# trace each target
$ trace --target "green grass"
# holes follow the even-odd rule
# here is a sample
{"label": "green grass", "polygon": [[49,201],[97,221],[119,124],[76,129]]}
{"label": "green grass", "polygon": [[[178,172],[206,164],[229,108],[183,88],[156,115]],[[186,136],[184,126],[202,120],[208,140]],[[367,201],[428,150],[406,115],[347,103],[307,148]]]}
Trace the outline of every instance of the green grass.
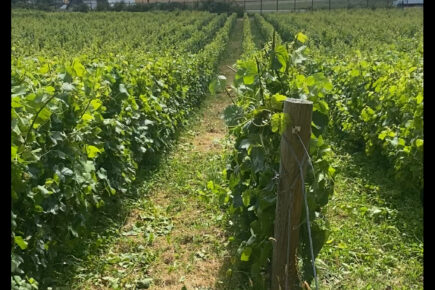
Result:
{"label": "green grass", "polygon": [[[190,274],[195,267],[196,260],[206,260],[211,257],[224,259],[223,255],[228,255],[224,241],[212,235],[200,235],[211,227],[225,229],[227,220],[220,208],[217,198],[207,188],[207,181],[220,179],[224,161],[219,152],[195,152],[191,141],[198,133],[197,127],[202,117],[202,112],[210,101],[210,97],[189,122],[190,130],[186,129],[180,135],[178,144],[168,156],[163,158],[158,168],[147,181],[143,183],[135,199],[124,200],[122,222],[113,222],[104,233],[98,234],[95,241],[87,247],[95,249],[75,268],[74,278],[66,284],[82,289],[88,289],[92,287],[108,287],[114,289],[141,287],[146,284],[153,285],[155,276],[162,278],[172,273],[184,272]],[[165,248],[155,245],[163,240],[174,249],[173,261],[163,268],[158,268],[159,273],[153,272],[149,270],[166,262]],[[191,215],[199,212],[200,216]]]}
{"label": "green grass", "polygon": [[330,234],[327,242],[323,247],[316,261],[320,285],[327,289],[387,289],[388,285],[395,289],[423,289],[423,211],[420,196],[402,191],[383,170],[381,165],[359,153],[350,154],[342,150],[337,150],[335,165],[337,172],[334,194],[326,207],[326,214],[330,223]]}
{"label": "green grass", "polygon": [[[190,290],[192,285],[213,285],[213,289],[222,288],[226,283],[227,261],[230,256],[227,240],[228,216],[221,210],[218,196],[213,194],[207,187],[208,180],[218,182],[222,177],[222,169],[226,166],[223,154],[228,145],[228,140],[220,138],[215,142],[213,133],[221,132],[219,136],[223,137],[224,124],[219,119],[220,112],[228,101],[224,95],[207,97],[199,108],[186,122],[169,154],[163,156],[151,170],[145,164],[138,177],[137,192],[133,197],[122,202],[122,215],[116,215],[116,220],[105,225],[107,230],[97,235],[95,240],[88,243],[87,247],[94,249],[77,263],[74,271],[70,272],[71,278],[65,284],[78,289],[108,288],[113,289],[165,288],[171,286],[181,288],[184,284]],[[242,31],[236,31],[228,49],[226,62],[236,58],[240,44],[235,41]],[[216,276],[210,280],[207,273]],[[202,147],[204,143],[213,148]]]}
{"label": "green grass", "polygon": [[[192,141],[197,137],[208,136],[208,127],[214,125],[219,131],[224,127],[223,120],[219,126],[216,121],[220,107],[225,105],[224,96],[208,96],[201,105],[185,122],[167,152],[141,164],[132,192],[128,192],[120,199],[109,200],[103,208],[95,214],[94,222],[89,226],[87,236],[73,241],[76,245],[73,252],[61,252],[56,259],[57,263],[49,265],[43,285],[55,289],[136,289],[159,286],[165,288],[165,283],[173,283],[177,285],[189,285],[189,278],[201,278],[194,283],[221,286],[226,278],[226,260],[230,255],[227,249],[226,229],[228,221],[220,207],[216,196],[207,189],[207,181],[221,179],[221,172],[225,165],[221,154],[226,145],[221,143],[221,149],[208,151],[196,150]],[[241,31],[235,31],[225,61],[236,62],[240,49],[240,44],[234,36],[241,36]],[[214,280],[208,280],[201,275],[198,265],[210,268],[210,273],[217,274]],[[202,124],[205,119],[208,123]]]}
{"label": "green grass", "polygon": [[[200,152],[193,150],[192,140],[205,131],[200,125],[207,107],[214,101],[209,96],[200,108],[187,122],[170,154],[157,159],[154,166],[144,166],[137,180],[137,190],[121,201],[116,201],[97,216],[96,227],[90,230],[90,237],[82,242],[75,253],[63,254],[55,268],[53,285],[81,289],[97,288],[126,289],[153,287],[172,275],[178,279],[174,283],[187,284],[189,277],[201,274],[195,266],[199,263],[206,265],[219,259],[216,283],[212,289],[250,289],[248,275],[238,269],[239,256],[236,252],[238,245],[237,241],[229,242],[228,236],[237,236],[236,221],[220,208],[218,197],[206,186],[209,181],[219,184],[223,183],[221,174],[226,165],[225,154],[230,153],[228,141],[221,143],[223,150]],[[385,172],[381,165],[359,153],[351,153],[347,150],[337,148],[334,165],[337,170],[335,191],[324,211],[329,221],[330,234],[316,261],[320,289],[389,289],[423,289],[423,212],[420,196],[403,191]],[[261,36],[253,34],[257,45],[262,45]],[[217,236],[209,229],[218,229],[223,235]],[[173,255],[168,255],[168,249],[173,249]]]}
{"label": "green grass", "polygon": [[[101,210],[96,213],[94,221],[89,227],[88,236],[75,240],[77,246],[73,252],[61,252],[57,259],[58,263],[49,265],[44,282],[44,287],[55,287],[52,289],[89,289],[107,287],[114,289],[128,289],[154,283],[150,270],[154,265],[163,263],[161,256],[164,250],[150,247],[160,238],[166,239],[169,244],[173,244],[178,253],[179,245],[188,243],[193,245],[191,260],[169,267],[169,271],[176,271],[182,268],[193,269],[192,264],[199,259],[207,259],[210,255],[201,248],[205,243],[216,257],[227,255],[225,241],[221,242],[212,236],[194,235],[196,233],[213,226],[221,228],[225,231],[227,220],[220,208],[218,200],[207,188],[207,181],[221,179],[221,171],[225,164],[220,152],[194,152],[192,141],[200,133],[199,124],[204,118],[204,112],[215,97],[209,96],[186,122],[175,139],[167,155],[159,155],[150,163],[143,163],[131,192],[126,193],[122,199],[109,200]],[[173,236],[174,224],[173,220],[184,220],[192,221],[186,229],[195,233]],[[157,190],[171,195],[167,204],[154,199]],[[182,216],[199,210],[202,216]]]}

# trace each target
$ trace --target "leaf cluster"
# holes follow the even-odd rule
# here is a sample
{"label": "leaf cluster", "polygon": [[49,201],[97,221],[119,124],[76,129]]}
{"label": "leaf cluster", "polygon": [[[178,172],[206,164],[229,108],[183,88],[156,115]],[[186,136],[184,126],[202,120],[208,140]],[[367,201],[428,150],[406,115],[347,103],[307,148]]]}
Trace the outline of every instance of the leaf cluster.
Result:
{"label": "leaf cluster", "polygon": [[334,93],[328,96],[327,101],[331,108],[331,125],[338,139],[355,144],[364,150],[367,155],[384,161],[396,180],[411,192],[421,192],[423,188],[423,149],[424,145],[423,126],[423,30],[421,9],[411,9],[406,11],[396,10],[359,11],[337,12],[333,15],[323,12],[317,12],[312,15],[305,14],[291,15],[275,15],[266,17],[287,41],[291,39],[302,29],[314,40],[310,42],[310,48],[314,58],[312,68],[323,72],[334,82]]}
{"label": "leaf cluster", "polygon": [[[303,98],[313,101],[314,113],[312,132],[309,151],[315,172],[309,171],[305,180],[306,184],[312,229],[315,240],[315,252],[318,253],[327,236],[327,222],[322,215],[322,210],[333,191],[333,178],[335,170],[330,164],[333,155],[331,149],[322,137],[328,125],[329,108],[324,100],[332,88],[330,81],[321,73],[310,72],[306,55],[304,51],[306,38],[302,33],[294,41],[279,45],[277,34],[272,31],[272,40],[266,44],[264,49],[238,61],[235,79],[235,88],[238,93],[237,103],[228,107],[224,113],[226,122],[235,138],[234,148],[224,174],[228,183],[229,193],[222,191],[229,211],[243,223],[239,223],[241,244],[239,245],[240,267],[247,271],[256,289],[264,289],[268,288],[272,251],[273,226],[275,217],[276,194],[279,171],[281,134],[288,125],[288,116],[283,113],[283,103],[288,97]],[[302,231],[301,256],[305,264],[310,265],[308,242],[306,232]],[[304,279],[310,280],[312,276],[308,269],[304,274]],[[302,220],[301,228],[305,228],[306,221]],[[264,23],[264,18],[258,24]],[[243,36],[249,42],[249,37]]]}
{"label": "leaf cluster", "polygon": [[[11,160],[12,178],[11,182],[12,208],[11,216],[12,282],[17,288],[20,283],[34,284],[43,277],[43,272],[62,251],[74,249],[80,237],[86,234],[88,224],[105,203],[135,193],[134,183],[138,170],[152,162],[156,155],[165,152],[180,126],[185,124],[187,117],[200,103],[207,92],[209,82],[213,78],[236,18],[235,14],[225,19],[225,24],[194,58],[182,51],[153,55],[136,53],[132,44],[124,55],[101,51],[99,56],[95,53],[86,54],[82,50],[80,56],[56,56],[47,51],[45,57],[41,55],[29,57],[12,54],[11,79]],[[119,38],[113,38],[111,42],[123,42],[122,26],[118,31]],[[22,20],[28,19],[33,23],[38,15],[33,12]],[[110,23],[111,18],[99,19],[100,23]],[[17,47],[27,42],[13,42]],[[64,25],[75,25],[65,21]]]}

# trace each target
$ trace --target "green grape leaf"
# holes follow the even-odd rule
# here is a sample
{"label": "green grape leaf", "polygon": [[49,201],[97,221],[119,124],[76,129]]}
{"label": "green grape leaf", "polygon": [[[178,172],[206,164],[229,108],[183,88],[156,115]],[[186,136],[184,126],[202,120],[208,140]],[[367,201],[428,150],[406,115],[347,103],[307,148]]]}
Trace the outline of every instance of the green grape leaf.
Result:
{"label": "green grape leaf", "polygon": [[241,261],[247,261],[245,262],[249,261],[252,251],[252,248],[250,247],[245,247],[242,252],[241,255]]}
{"label": "green grape leaf", "polygon": [[22,249],[20,250],[24,250],[28,247],[28,243],[21,237],[23,236],[15,236],[14,238],[15,244],[16,244]]}
{"label": "green grape leaf", "polygon": [[308,40],[308,37],[304,34],[302,32],[298,32],[300,33],[297,33],[296,38],[299,42],[304,43]]}
{"label": "green grape leaf", "polygon": [[100,149],[96,147],[91,145],[87,145],[86,148],[87,156],[92,159],[97,157],[99,153],[104,152],[104,148]]}
{"label": "green grape leaf", "polygon": [[78,75],[76,76],[82,77],[84,74],[86,70],[84,66],[82,65],[78,59],[75,59],[73,62],[73,68],[75,72]]}

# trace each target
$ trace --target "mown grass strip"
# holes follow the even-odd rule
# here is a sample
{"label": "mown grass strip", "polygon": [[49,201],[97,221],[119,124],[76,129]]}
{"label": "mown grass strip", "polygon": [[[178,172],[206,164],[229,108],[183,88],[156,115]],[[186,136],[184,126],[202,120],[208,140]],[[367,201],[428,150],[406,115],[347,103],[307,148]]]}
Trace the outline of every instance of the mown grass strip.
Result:
{"label": "mown grass strip", "polygon": [[318,257],[317,264],[321,285],[327,289],[388,289],[423,289],[423,210],[421,201],[416,195],[410,195],[389,178],[382,167],[374,160],[367,160],[362,153],[350,153],[336,147],[336,154],[334,165],[337,169],[337,173],[335,181],[335,191],[324,212],[330,222],[330,231],[329,236]]}

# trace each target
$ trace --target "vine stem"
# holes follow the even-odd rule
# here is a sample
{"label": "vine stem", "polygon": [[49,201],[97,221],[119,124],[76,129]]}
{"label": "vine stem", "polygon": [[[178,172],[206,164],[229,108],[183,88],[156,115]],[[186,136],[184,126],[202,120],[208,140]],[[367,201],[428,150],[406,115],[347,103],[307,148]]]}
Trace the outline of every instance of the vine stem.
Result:
{"label": "vine stem", "polygon": [[233,99],[227,88],[225,88],[225,91],[228,96],[233,104],[236,105],[236,104]]}
{"label": "vine stem", "polygon": [[26,135],[25,141],[24,143],[24,147],[27,144],[28,140],[29,137],[35,123],[37,118],[38,117],[40,113],[53,98],[54,100],[55,95],[54,95],[48,99],[41,107],[36,114]]}
{"label": "vine stem", "polygon": [[81,114],[80,118],[77,120],[81,120],[83,116],[87,110],[89,108],[90,104],[94,98],[91,98],[88,103],[86,107]]}
{"label": "vine stem", "polygon": [[264,92],[262,82],[260,67],[260,65],[257,57],[255,57],[257,68],[259,80],[260,86],[260,93],[262,101],[262,104],[264,104]]}
{"label": "vine stem", "polygon": [[232,67],[227,65],[228,68],[235,72],[237,72],[237,70],[233,68]]}

